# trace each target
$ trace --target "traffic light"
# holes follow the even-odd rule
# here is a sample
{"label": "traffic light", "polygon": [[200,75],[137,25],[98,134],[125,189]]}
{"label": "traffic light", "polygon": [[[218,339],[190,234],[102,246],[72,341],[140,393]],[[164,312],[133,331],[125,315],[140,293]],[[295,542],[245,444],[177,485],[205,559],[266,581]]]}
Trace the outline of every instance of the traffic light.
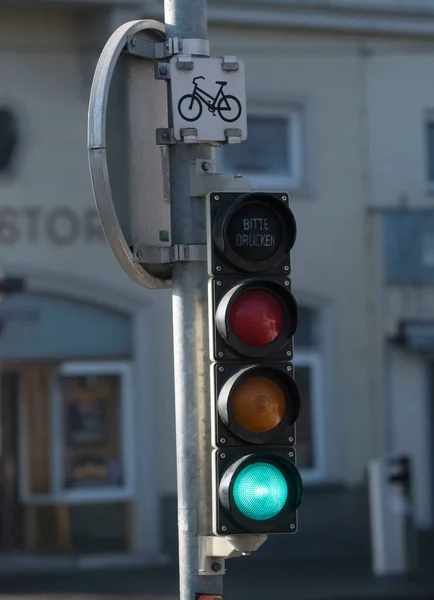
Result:
{"label": "traffic light", "polygon": [[295,424],[300,412],[300,398],[291,362],[293,355],[293,336],[297,328],[298,314],[297,304],[291,292],[290,269],[290,252],[296,237],[296,223],[289,206],[289,196],[285,193],[257,192],[218,192],[207,195],[207,210],[210,336],[213,464],[213,528],[216,535],[296,532],[296,510],[302,499],[302,481],[295,463]]}

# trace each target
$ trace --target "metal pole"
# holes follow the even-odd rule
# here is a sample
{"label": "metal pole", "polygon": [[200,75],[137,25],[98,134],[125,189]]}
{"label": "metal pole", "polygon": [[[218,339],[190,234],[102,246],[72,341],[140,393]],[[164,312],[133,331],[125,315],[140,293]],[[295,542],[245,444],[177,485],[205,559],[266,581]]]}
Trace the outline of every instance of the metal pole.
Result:
{"label": "metal pole", "polygon": [[[204,576],[198,574],[198,536],[212,535],[211,468],[210,404],[209,383],[207,294],[207,272],[205,262],[174,263],[173,270],[173,310],[177,468],[180,590],[180,600],[194,600],[199,593],[218,595],[222,593],[223,576]],[[213,158],[210,145],[173,145],[170,150],[172,244],[206,244],[205,203],[202,198],[190,198],[189,163],[200,158],[206,159]],[[184,39],[207,39],[206,0],[165,0],[165,18],[167,38],[177,37]]]}

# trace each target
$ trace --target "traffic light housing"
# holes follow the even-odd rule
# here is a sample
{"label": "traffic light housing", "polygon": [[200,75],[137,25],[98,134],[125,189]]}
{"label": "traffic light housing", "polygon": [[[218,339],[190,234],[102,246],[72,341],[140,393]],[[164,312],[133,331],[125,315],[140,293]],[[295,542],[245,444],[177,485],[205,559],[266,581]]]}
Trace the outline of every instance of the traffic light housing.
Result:
{"label": "traffic light housing", "polygon": [[290,269],[290,252],[296,240],[296,223],[289,206],[289,197],[287,193],[257,192],[215,192],[207,197],[207,209],[210,335],[213,468],[213,528],[216,535],[295,532],[297,527],[296,512],[302,498],[302,481],[295,463],[296,421],[300,412],[300,398],[291,361],[293,356],[293,336],[297,328],[298,318],[297,304],[291,292]]}

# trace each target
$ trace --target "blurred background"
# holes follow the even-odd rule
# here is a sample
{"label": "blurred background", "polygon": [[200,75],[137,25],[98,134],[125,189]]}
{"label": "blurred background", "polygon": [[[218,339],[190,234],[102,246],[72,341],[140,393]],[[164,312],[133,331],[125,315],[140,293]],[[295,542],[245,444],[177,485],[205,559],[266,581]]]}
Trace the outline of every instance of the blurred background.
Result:
{"label": "blurred background", "polygon": [[[248,573],[258,562],[321,565],[322,572],[352,573],[354,564],[366,580],[370,577],[371,539],[367,468],[370,460],[390,455],[410,458],[412,484],[401,486],[411,507],[421,565],[434,559],[434,0],[209,0],[211,53],[240,56],[246,63],[250,138],[243,145],[219,148],[215,154],[222,170],[243,174],[262,190],[289,190],[298,226],[298,239],[293,252],[293,290],[300,307],[300,326],[296,336],[295,366],[303,403],[298,429],[298,461],[305,483],[305,498],[299,512],[299,534],[273,538],[241,566]],[[1,419],[0,492],[0,576],[0,588],[15,592],[38,573],[116,567],[150,569],[154,576],[177,563],[176,475],[170,291],[146,291],[130,281],[117,264],[106,243],[94,205],[86,148],[88,99],[95,65],[108,36],[122,23],[139,18],[163,18],[163,1],[0,0],[0,266],[3,276],[18,278],[26,285],[21,293],[3,292],[0,310]],[[113,92],[112,146],[113,182],[127,214],[129,146],[125,142],[126,87],[120,82]],[[301,582],[312,579],[312,571],[297,569]],[[330,580],[321,591],[332,593]]]}

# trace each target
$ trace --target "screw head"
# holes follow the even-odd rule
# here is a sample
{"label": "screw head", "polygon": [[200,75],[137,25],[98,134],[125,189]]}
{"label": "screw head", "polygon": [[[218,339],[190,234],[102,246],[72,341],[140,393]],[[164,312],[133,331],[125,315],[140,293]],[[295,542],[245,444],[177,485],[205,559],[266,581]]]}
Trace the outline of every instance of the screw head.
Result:
{"label": "screw head", "polygon": [[221,459],[225,459],[226,458],[226,454],[225,453],[221,453],[220,456]]}
{"label": "screw head", "polygon": [[137,40],[134,38],[132,38],[131,41],[131,46],[135,47],[137,44]]}
{"label": "screw head", "polygon": [[289,281],[285,281],[284,284],[285,286],[289,286],[290,284],[290,282]]}
{"label": "screw head", "polygon": [[293,437],[289,437],[288,440],[288,441],[292,443],[294,440],[294,438]]}
{"label": "screw head", "polygon": [[159,73],[164,76],[168,74],[168,67],[164,65],[161,65],[159,68]]}
{"label": "screw head", "polygon": [[215,572],[219,572],[222,568],[221,564],[218,562],[213,562],[211,566],[212,570]]}
{"label": "screw head", "polygon": [[289,452],[289,457],[292,458],[294,457],[294,453],[293,452]]}
{"label": "screw head", "polygon": [[285,195],[283,195],[282,198],[283,201],[287,201],[288,199],[289,198]]}
{"label": "screw head", "polygon": [[222,437],[223,438],[219,438],[221,439],[219,440],[221,444],[225,444],[226,443],[226,439]]}
{"label": "screw head", "polygon": [[[224,355],[224,353],[222,352],[218,352],[218,357],[222,358]],[[222,367],[221,367],[222,369],[224,368]]]}
{"label": "screw head", "polygon": [[223,532],[226,532],[227,530],[227,526],[223,525],[221,528],[222,533]]}
{"label": "screw head", "polygon": [[217,201],[221,198],[220,197],[219,195],[215,195],[214,198],[215,201]]}
{"label": "screw head", "polygon": [[211,168],[211,163],[207,161],[204,161],[202,164],[202,169],[205,171],[209,171]]}
{"label": "screw head", "polygon": [[294,530],[296,526],[294,526],[296,525],[292,523],[291,525],[290,523],[290,529]]}
{"label": "screw head", "polygon": [[288,272],[289,270],[289,266],[287,265],[284,266],[284,271]]}
{"label": "screw head", "polygon": [[216,266],[216,271],[219,272],[223,269],[222,268],[221,266]]}
{"label": "screw head", "polygon": [[224,367],[222,366],[220,366],[219,369],[220,372],[224,372]]}
{"label": "screw head", "polygon": [[221,286],[222,284],[222,282],[220,281],[218,281],[216,282],[217,286]]}
{"label": "screw head", "polygon": [[163,131],[161,135],[162,139],[167,140],[169,140],[170,136],[168,131]]}
{"label": "screw head", "polygon": [[287,366],[287,371],[292,371],[292,366],[290,365]]}

